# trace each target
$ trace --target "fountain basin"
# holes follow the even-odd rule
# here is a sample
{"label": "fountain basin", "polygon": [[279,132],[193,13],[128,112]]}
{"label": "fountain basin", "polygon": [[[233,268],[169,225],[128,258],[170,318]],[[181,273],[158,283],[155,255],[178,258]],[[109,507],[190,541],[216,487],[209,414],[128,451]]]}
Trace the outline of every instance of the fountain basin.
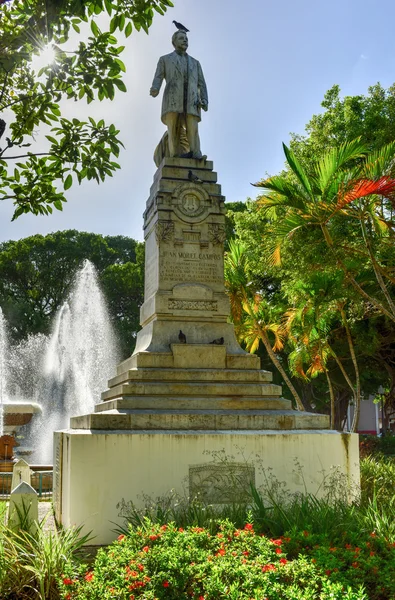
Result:
{"label": "fountain basin", "polygon": [[19,402],[6,402],[3,403],[4,425],[4,434],[14,434],[22,426],[30,422],[34,414],[42,413],[41,406],[37,403],[23,401]]}

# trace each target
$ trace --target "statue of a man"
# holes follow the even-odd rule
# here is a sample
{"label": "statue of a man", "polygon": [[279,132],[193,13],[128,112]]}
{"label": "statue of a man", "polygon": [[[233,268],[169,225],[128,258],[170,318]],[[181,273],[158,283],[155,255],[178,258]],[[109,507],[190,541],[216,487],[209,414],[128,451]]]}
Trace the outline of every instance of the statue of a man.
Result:
{"label": "statue of a man", "polygon": [[159,93],[163,78],[166,82],[162,104],[162,122],[167,125],[168,133],[168,156],[173,157],[190,157],[198,159],[202,158],[198,128],[198,124],[201,119],[201,109],[208,111],[208,97],[206,85],[201,67],[198,61],[187,54],[188,44],[188,38],[186,32],[178,31],[172,35],[172,42],[175,49],[173,53],[160,57],[150,92],[151,96],[156,97]]}

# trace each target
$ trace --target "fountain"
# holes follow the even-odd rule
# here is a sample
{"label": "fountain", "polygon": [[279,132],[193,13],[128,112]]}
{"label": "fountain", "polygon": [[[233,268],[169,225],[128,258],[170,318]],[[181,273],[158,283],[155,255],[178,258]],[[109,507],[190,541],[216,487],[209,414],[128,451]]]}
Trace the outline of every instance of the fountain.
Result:
{"label": "fountain", "polygon": [[14,448],[18,445],[15,438],[16,434],[20,427],[29,423],[33,415],[40,412],[40,408],[37,404],[30,402],[13,402],[8,397],[7,382],[8,371],[7,360],[9,353],[5,321],[3,313],[0,307],[0,472],[8,472],[12,471],[14,459]]}
{"label": "fountain", "polygon": [[[68,427],[70,416],[92,411],[118,359],[115,340],[104,301],[93,265],[87,260],[78,273],[68,299],[60,308],[55,318],[52,332],[48,337],[42,334],[32,335],[7,351],[4,317],[0,310],[0,410],[4,410],[6,424],[4,432],[15,433],[11,426],[19,419],[18,426],[26,425],[20,433],[24,436],[23,445],[17,450],[20,455],[30,454],[29,462],[48,464],[52,463],[53,430]],[[36,417],[30,422],[31,416],[39,411]],[[10,421],[11,410],[14,417]]]}
{"label": "fountain", "polygon": [[113,371],[117,360],[115,338],[109,320],[104,298],[100,290],[94,267],[89,261],[85,261],[83,267],[77,274],[74,285],[68,299],[61,307],[56,316],[52,332],[48,341],[41,368],[41,380],[39,384],[39,395],[42,408],[42,418],[34,421],[29,437],[29,444],[35,448],[33,457],[36,462],[52,463],[53,430],[68,428],[70,417],[93,410],[95,404],[100,398],[100,393]]}

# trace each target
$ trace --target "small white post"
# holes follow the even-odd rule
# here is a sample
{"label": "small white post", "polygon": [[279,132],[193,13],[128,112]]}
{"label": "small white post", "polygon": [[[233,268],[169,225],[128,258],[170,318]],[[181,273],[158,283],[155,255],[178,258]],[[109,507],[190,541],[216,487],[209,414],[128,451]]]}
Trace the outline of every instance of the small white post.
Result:
{"label": "small white post", "polygon": [[11,492],[8,511],[8,527],[11,529],[18,530],[22,528],[33,534],[37,531],[38,515],[38,495],[34,489],[26,482],[22,482]]}
{"label": "small white post", "polygon": [[31,474],[32,472],[28,463],[24,459],[20,459],[13,465],[13,474],[11,487],[11,491],[15,489],[20,483],[24,482],[30,485],[31,483]]}

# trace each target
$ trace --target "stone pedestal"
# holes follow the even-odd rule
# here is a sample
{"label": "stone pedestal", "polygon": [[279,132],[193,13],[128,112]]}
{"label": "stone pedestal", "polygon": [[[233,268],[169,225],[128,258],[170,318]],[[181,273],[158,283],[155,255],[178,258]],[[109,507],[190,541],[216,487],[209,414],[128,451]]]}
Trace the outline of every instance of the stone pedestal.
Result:
{"label": "stone pedestal", "polygon": [[[122,498],[140,503],[143,494],[162,495],[172,488],[182,491],[183,485],[195,485],[194,472],[216,468],[207,452],[224,452],[229,456],[234,455],[236,445],[251,462],[244,467],[255,470],[256,456],[264,468],[273,468],[277,478],[286,482],[291,490],[316,492],[322,479],[322,471],[329,472],[333,466],[339,467],[351,485],[359,482],[359,469],[357,436],[328,431],[329,421],[327,416],[292,410],[291,401],[281,398],[281,388],[271,382],[271,372],[261,371],[259,358],[242,350],[235,337],[233,326],[228,322],[229,304],[225,291],[223,270],[225,230],[224,200],[211,161],[166,158],[157,170],[144,216],[146,248],[145,283],[145,300],[141,310],[141,326],[133,355],[121,364],[92,414],[71,418],[71,429],[55,434],[54,481],[56,518],[66,526],[83,523],[97,536],[96,543],[108,543],[114,536],[112,522],[117,521],[116,505]],[[303,467],[303,480],[293,473],[295,458]],[[263,483],[255,473],[256,485]]]}

